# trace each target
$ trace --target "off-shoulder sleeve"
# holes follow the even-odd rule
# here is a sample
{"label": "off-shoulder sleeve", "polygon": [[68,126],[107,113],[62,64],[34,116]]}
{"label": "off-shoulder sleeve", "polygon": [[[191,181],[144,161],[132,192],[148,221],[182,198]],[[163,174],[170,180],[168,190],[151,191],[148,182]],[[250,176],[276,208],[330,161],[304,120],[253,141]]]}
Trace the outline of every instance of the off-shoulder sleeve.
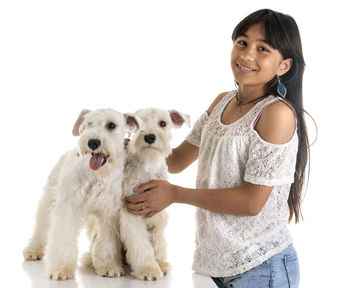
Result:
{"label": "off-shoulder sleeve", "polygon": [[204,112],[195,123],[191,131],[185,139],[186,141],[195,146],[199,147],[200,145],[202,130],[203,127],[208,118],[208,113],[206,112]]}
{"label": "off-shoulder sleeve", "polygon": [[294,177],[298,144],[298,139],[296,131],[292,138],[288,143],[282,144],[274,144],[264,141],[255,130],[251,138],[251,144],[249,149],[249,153],[244,176],[244,181],[259,185],[272,186],[294,183]]}

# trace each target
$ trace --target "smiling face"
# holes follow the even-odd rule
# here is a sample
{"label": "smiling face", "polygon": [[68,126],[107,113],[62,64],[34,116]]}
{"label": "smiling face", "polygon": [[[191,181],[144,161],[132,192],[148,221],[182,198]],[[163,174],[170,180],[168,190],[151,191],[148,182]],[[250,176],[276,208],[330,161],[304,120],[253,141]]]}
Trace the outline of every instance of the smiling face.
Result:
{"label": "smiling face", "polygon": [[266,41],[264,29],[260,24],[254,24],[242,35],[235,40],[231,55],[231,67],[236,81],[241,85],[261,86],[263,90],[266,84],[266,83],[273,79],[276,75],[280,76],[286,73],[289,69],[291,65],[291,59],[287,59],[283,60],[280,51],[270,46]]}

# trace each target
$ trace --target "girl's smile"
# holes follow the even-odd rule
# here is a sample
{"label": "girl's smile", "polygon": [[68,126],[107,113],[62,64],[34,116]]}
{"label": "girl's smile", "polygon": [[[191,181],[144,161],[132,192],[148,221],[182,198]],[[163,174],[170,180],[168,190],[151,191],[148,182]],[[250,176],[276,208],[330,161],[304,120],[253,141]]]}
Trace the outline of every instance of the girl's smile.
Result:
{"label": "girl's smile", "polygon": [[248,73],[255,72],[258,70],[253,68],[252,68],[245,64],[237,63],[236,64],[237,66],[239,71],[243,73]]}
{"label": "girl's smile", "polygon": [[272,80],[276,75],[281,76],[289,70],[291,63],[291,59],[287,59],[283,60],[280,51],[272,47],[266,40],[264,28],[259,24],[254,24],[242,35],[237,37],[235,40],[231,55],[231,66],[235,79],[239,84],[241,88],[246,85],[260,87],[259,90],[264,90],[265,84]]}

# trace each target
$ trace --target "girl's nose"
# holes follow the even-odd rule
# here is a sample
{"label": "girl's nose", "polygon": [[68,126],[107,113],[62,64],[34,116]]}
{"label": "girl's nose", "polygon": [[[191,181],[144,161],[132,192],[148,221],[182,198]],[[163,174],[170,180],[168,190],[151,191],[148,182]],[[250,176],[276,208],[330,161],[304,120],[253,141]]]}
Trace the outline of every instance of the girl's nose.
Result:
{"label": "girl's nose", "polygon": [[250,46],[252,47],[247,47],[241,55],[241,57],[244,61],[248,61],[250,62],[255,61],[256,55],[255,56],[255,51],[254,47]]}

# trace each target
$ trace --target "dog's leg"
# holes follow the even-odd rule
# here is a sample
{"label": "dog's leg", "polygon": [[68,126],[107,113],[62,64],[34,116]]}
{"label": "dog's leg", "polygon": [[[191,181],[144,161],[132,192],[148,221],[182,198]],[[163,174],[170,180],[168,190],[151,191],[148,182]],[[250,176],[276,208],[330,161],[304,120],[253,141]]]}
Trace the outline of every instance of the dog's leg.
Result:
{"label": "dog's leg", "polygon": [[58,181],[61,170],[66,158],[67,158],[67,154],[64,154],[56,164],[52,170],[48,178],[43,194],[39,203],[38,208],[36,214],[36,220],[34,228],[34,232],[32,237],[28,245],[23,251],[23,253],[25,260],[33,261],[42,259],[45,253],[45,247],[47,242],[48,232],[50,225],[50,218],[53,207],[54,207],[56,198]]}
{"label": "dog's leg", "polygon": [[53,203],[54,205],[54,199],[52,191],[46,187],[43,195],[39,203],[36,215],[36,220],[34,228],[34,233],[27,246],[23,251],[24,259],[28,261],[33,261],[42,259],[45,253],[45,248],[47,241],[47,235],[50,223],[50,215],[52,208]]}
{"label": "dog's leg", "polygon": [[151,242],[150,244],[149,234],[145,223],[142,217],[133,215],[127,212],[125,208],[121,208],[120,228],[121,238],[126,248],[126,257],[129,264],[130,264],[133,271],[131,274],[135,276],[137,279],[144,280],[155,280],[163,276],[163,274],[154,256],[154,252]]}
{"label": "dog's leg", "polygon": [[150,219],[151,225],[154,227],[151,229],[152,241],[155,257],[162,271],[165,275],[171,270],[171,266],[167,259],[167,245],[165,237],[165,230],[168,220],[168,216],[166,212],[162,211],[157,214]]}
{"label": "dog's leg", "polygon": [[[77,243],[77,239],[81,224],[83,213],[82,204],[76,199],[73,200],[69,199],[61,199],[56,201],[55,207],[52,213],[52,224],[49,231],[47,250],[47,262],[46,273],[51,279],[58,280],[64,280],[73,278],[77,265],[78,248]],[[74,191],[75,193],[79,193],[78,191]]]}
{"label": "dog's leg", "polygon": [[52,171],[49,177],[42,196],[39,203],[36,214],[36,220],[34,228],[34,232],[32,237],[28,245],[23,251],[23,253],[25,260],[33,261],[42,259],[44,255],[45,251],[45,247],[47,242],[47,236],[50,224],[50,215],[52,210],[55,203],[57,180],[64,158],[63,156],[56,165]]}
{"label": "dog's leg", "polygon": [[88,252],[85,252],[83,256],[81,257],[80,262],[81,263],[83,267],[88,267],[86,268],[94,269],[92,262],[92,251],[95,244],[95,240],[97,235],[97,217],[94,215],[89,215],[86,222],[86,235],[88,239],[90,242],[90,247]]}
{"label": "dog's leg", "polygon": [[92,263],[95,270],[98,275],[108,277],[120,277],[124,272],[121,256],[121,244],[119,235],[117,219],[112,217],[104,216],[106,217],[100,216],[95,226],[95,236],[91,248]]}

